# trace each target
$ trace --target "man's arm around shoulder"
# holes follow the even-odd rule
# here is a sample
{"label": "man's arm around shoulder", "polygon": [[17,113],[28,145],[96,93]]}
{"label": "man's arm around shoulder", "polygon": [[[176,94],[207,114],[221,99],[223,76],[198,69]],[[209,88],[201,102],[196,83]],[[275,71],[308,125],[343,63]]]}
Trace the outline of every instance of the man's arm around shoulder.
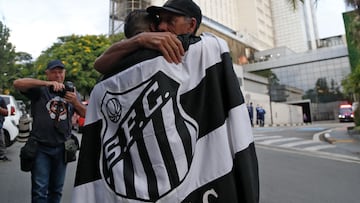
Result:
{"label": "man's arm around shoulder", "polygon": [[94,64],[94,68],[100,73],[105,74],[110,72],[117,68],[119,61],[131,53],[137,50],[142,48],[146,48],[160,51],[168,62],[181,63],[181,58],[184,54],[184,50],[180,41],[175,34],[168,32],[143,32],[129,39],[126,39],[115,43],[100,56],[96,60]]}

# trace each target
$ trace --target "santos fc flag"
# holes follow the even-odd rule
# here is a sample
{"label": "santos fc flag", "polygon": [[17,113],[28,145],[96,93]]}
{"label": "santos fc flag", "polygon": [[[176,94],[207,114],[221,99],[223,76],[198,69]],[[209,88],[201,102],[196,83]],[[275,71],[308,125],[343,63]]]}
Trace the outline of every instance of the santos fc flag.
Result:
{"label": "santos fc flag", "polygon": [[181,64],[169,64],[158,52],[150,50],[139,50],[122,61],[117,71],[109,75],[95,86],[90,97],[76,174],[72,203],[158,202],[165,203],[183,202],[187,203],[218,202],[224,203],[245,202],[259,202],[259,192],[258,166],[253,137],[247,109],[232,64],[226,41],[207,33],[197,37],[183,35],[181,39],[186,52]]}

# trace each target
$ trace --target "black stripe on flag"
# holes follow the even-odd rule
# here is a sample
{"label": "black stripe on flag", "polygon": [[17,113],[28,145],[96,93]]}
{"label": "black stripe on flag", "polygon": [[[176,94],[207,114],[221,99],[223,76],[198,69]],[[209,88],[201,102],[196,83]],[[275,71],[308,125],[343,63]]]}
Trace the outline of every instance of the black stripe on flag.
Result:
{"label": "black stripe on flag", "polygon": [[231,63],[231,58],[228,52],[222,55],[223,61],[216,64],[206,70],[206,76],[196,88],[180,96],[181,103],[185,111],[193,118],[194,118],[199,125],[199,139],[213,130],[221,126],[225,121],[228,116],[228,113],[230,109],[244,103],[244,99],[237,79],[233,69],[232,64],[223,64],[226,63]]}
{"label": "black stripe on flag", "polygon": [[83,133],[87,136],[82,136],[81,144],[81,148],[79,154],[78,163],[76,172],[75,185],[76,186],[95,181],[101,179],[101,175],[99,166],[99,162],[101,149],[101,144],[100,133],[102,126],[101,120],[97,121],[97,122],[84,126]]}
{"label": "black stripe on flag", "polygon": [[193,202],[204,202],[204,200],[207,202],[219,202],[223,203],[232,202],[239,202],[254,203],[259,202],[259,191],[258,168],[256,155],[254,143],[251,143],[248,148],[236,153],[234,161],[234,166],[230,173],[218,178],[215,180],[200,187],[187,196],[182,202],[184,203]]}
{"label": "black stripe on flag", "polygon": [[137,147],[139,151],[139,155],[142,163],[143,165],[147,180],[148,186],[147,184],[150,199],[156,199],[160,196],[159,195],[156,176],[148,153],[146,149],[146,145],[145,144],[144,139],[139,139],[135,142],[137,143]]}
{"label": "black stripe on flag", "polygon": [[[192,159],[193,154],[192,153],[192,145],[195,145],[195,143],[192,143],[191,136],[188,127],[186,126],[185,119],[181,116],[180,115],[178,107],[175,102],[173,106],[175,115],[176,128],[182,141],[186,156],[188,165],[188,169],[190,167]],[[193,125],[191,124],[189,123],[189,125]]]}
{"label": "black stripe on flag", "polygon": [[161,111],[157,111],[154,116],[153,120],[155,133],[162,156],[164,160],[164,163],[168,173],[170,182],[171,188],[173,188],[178,185],[179,181],[179,176],[177,170],[176,165],[172,151],[167,137],[163,119],[162,112]]}

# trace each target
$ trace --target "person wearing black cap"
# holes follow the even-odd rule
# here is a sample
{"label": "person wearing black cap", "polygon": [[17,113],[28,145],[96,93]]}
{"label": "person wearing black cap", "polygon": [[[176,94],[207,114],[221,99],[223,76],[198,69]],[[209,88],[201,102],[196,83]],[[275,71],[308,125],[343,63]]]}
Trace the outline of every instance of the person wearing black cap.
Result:
{"label": "person wearing black cap", "polygon": [[67,91],[63,94],[58,93],[63,92],[65,87],[64,82],[66,70],[64,64],[59,60],[53,60],[48,63],[45,71],[47,80],[42,80],[30,78],[24,78],[16,79],[13,84],[16,89],[20,90],[22,94],[29,98],[31,102],[31,110],[33,119],[32,128],[29,140],[35,140],[38,144],[37,151],[31,171],[32,186],[31,187],[32,203],[49,202],[56,203],[60,203],[62,194],[62,190],[65,178],[66,169],[64,143],[71,135],[72,125],[70,120],[75,110],[81,116],[85,116],[86,108],[82,103],[76,90],[72,91]]}
{"label": "person wearing black cap", "polygon": [[[152,15],[158,16],[158,27],[159,31],[171,32],[178,35],[183,34],[191,34],[195,35],[195,34],[201,23],[202,19],[202,14],[201,10],[198,5],[191,0],[168,0],[162,7],[152,6],[148,7],[146,10]],[[190,25],[185,27],[185,24]]]}
{"label": "person wearing black cap", "polygon": [[202,17],[202,12],[198,5],[191,0],[169,0],[161,7],[151,6],[146,9],[148,13],[155,17],[156,30],[162,32],[145,32],[145,29],[143,32],[128,39],[115,43],[99,57],[96,60],[93,67],[99,72],[103,74],[110,72],[116,66],[120,59],[137,50],[143,48],[158,50],[169,63],[180,63],[181,59],[184,54],[184,50],[181,42],[177,37],[177,35],[187,34],[191,34],[195,35],[201,23]]}

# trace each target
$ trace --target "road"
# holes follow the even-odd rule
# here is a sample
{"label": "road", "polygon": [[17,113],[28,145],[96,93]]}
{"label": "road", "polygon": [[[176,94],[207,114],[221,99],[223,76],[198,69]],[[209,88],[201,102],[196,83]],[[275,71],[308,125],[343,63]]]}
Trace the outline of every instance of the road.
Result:
{"label": "road", "polygon": [[354,203],[359,202],[360,198],[359,187],[360,189],[360,162],[354,162],[320,157],[315,155],[300,153],[297,151],[283,150],[276,148],[265,148],[262,146],[258,146],[257,149],[259,161],[260,175],[260,199],[262,203],[303,203],[307,202],[326,203]]}
{"label": "road", "polygon": [[[291,151],[301,151],[305,153],[310,153],[334,158],[345,159],[360,161],[360,141],[351,137],[347,134],[347,127],[355,125],[352,123],[344,123],[333,122],[329,123],[318,123],[310,125],[301,126],[283,127],[254,128],[253,130],[255,138],[255,144],[275,148],[287,149]],[[325,142],[322,138],[325,133],[329,138],[327,139],[332,141],[330,142]]]}
{"label": "road", "polygon": [[[22,203],[31,202],[31,183],[30,179],[31,177],[29,172],[22,172],[20,169],[20,161],[19,157],[20,149],[25,143],[15,142],[12,146],[7,149],[7,156],[12,160],[9,162],[0,162],[0,203]],[[76,166],[76,161],[68,164],[67,172],[63,194],[62,202],[67,203],[71,202],[71,196],[74,182]]]}
{"label": "road", "polygon": [[[360,160],[355,152],[360,150],[354,143],[342,142],[331,144],[323,142],[313,141],[313,135],[326,130],[333,129],[332,134],[337,135],[345,129],[343,125],[333,124],[326,124],[322,125],[317,125],[294,127],[260,128],[254,129],[255,140],[259,163],[260,175],[261,199],[261,203],[292,203],[315,202],[319,203],[326,202],[357,202],[360,198],[359,188],[360,188]],[[8,149],[8,157],[13,160],[10,162],[0,162],[0,195],[2,203],[15,203],[30,202],[30,174],[20,171],[19,151],[23,143],[17,142]],[[76,163],[69,163],[65,184],[62,203],[70,203],[76,167]],[[348,150],[350,145],[351,150]]]}

